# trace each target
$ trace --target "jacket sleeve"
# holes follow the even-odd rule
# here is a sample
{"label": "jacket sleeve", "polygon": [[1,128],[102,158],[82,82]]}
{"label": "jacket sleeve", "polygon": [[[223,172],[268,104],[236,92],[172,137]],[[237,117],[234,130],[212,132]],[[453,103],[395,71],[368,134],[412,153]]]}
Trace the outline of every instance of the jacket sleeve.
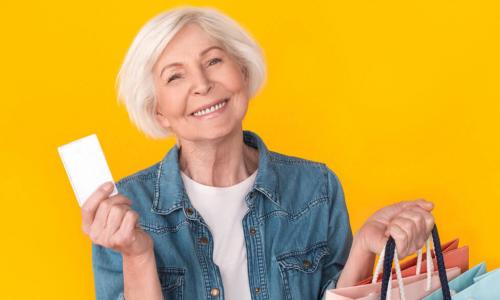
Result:
{"label": "jacket sleeve", "polygon": [[322,290],[320,294],[321,299],[325,299],[326,290],[335,288],[338,280],[347,260],[351,247],[353,238],[350,223],[349,216],[346,205],[342,186],[336,174],[329,168],[325,164],[327,176],[327,181],[329,196],[329,210],[328,233],[328,246],[331,252],[326,261],[323,270]]}
{"label": "jacket sleeve", "polygon": [[120,253],[108,248],[92,243],[92,264],[94,279],[95,292],[96,300],[124,300],[123,285],[123,277],[122,258]]}

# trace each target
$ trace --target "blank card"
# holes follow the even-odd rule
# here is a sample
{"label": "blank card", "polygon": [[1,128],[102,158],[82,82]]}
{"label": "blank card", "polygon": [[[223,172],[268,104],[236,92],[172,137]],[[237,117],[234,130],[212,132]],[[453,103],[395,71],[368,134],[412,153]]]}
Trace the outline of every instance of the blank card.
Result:
{"label": "blank card", "polygon": [[[96,135],[93,134],[58,147],[58,151],[71,184],[80,206],[81,207],[91,194],[103,184],[108,181],[114,182],[103,152]],[[115,185],[114,189],[110,196],[114,195],[118,193]]]}

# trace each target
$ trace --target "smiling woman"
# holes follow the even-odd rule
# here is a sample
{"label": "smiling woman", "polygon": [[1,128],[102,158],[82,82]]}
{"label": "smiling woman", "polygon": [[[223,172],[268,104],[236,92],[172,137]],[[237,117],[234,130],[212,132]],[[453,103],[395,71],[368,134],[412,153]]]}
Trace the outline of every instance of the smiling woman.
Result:
{"label": "smiling woman", "polygon": [[111,191],[102,186],[82,206],[82,229],[92,239],[92,257],[97,299],[170,299],[321,299],[328,288],[352,285],[370,274],[375,256],[384,246],[390,234],[394,237],[399,256],[403,257],[421,247],[433,227],[432,204],[423,200],[403,202],[386,207],[373,214],[353,239],[342,187],[336,174],[323,163],[270,151],[259,135],[241,127],[250,102],[265,82],[266,71],[262,53],[253,39],[232,19],[212,8],[178,7],[156,16],[140,30],[126,56],[118,77],[119,99],[124,102],[132,121],[151,138],[163,138],[174,135],[177,142],[159,162],[117,181],[118,195],[110,196]]}
{"label": "smiling woman", "polygon": [[231,54],[222,43],[213,38],[198,24],[192,23],[184,26],[170,41],[160,56],[152,71],[155,80],[157,104],[157,121],[164,128],[170,128],[179,137],[191,140],[199,138],[211,138],[227,134],[241,123],[247,110],[249,97],[247,88],[248,82],[245,65],[241,64],[236,57]]}

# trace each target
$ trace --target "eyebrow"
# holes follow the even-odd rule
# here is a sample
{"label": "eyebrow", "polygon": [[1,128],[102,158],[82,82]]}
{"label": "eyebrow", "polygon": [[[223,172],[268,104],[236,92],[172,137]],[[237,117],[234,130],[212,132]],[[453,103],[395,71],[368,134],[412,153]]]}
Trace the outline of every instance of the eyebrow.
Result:
{"label": "eyebrow", "polygon": [[[217,46],[211,46],[200,52],[199,57],[203,56],[204,54],[213,49],[218,49],[223,51],[223,49],[221,47]],[[171,63],[163,67],[160,73],[160,77],[161,77],[164,70],[170,67],[175,66],[181,66],[182,64],[183,63],[175,62],[173,63]]]}

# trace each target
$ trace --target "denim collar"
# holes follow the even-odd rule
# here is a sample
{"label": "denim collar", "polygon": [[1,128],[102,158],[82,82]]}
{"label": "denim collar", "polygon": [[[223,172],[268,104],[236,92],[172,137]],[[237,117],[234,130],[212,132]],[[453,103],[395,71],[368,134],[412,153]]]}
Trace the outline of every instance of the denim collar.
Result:
{"label": "denim collar", "polygon": [[[178,209],[183,208],[192,207],[185,190],[183,182],[180,173],[178,157],[179,150],[175,144],[168,152],[159,164],[155,184],[154,198],[151,211],[158,214],[168,214]],[[260,192],[268,199],[279,206],[279,198],[277,192],[277,186],[278,184],[276,171],[271,163],[270,153],[263,141],[256,133],[248,130],[243,130],[243,139],[244,143],[258,149],[259,157],[258,172],[253,186],[251,192],[255,190]]]}

